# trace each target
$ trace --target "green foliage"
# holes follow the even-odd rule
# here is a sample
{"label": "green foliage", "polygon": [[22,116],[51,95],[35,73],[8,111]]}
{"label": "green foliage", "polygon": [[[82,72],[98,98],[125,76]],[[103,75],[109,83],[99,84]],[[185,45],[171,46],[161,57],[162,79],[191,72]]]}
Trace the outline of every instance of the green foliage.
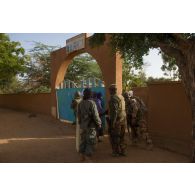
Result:
{"label": "green foliage", "polygon": [[[183,77],[183,78],[188,78],[188,75],[182,75],[178,74],[181,73],[180,69],[184,67],[186,69],[190,68],[190,66],[184,66],[187,62],[183,63],[187,58],[186,49],[192,48],[195,40],[195,35],[192,33],[133,33],[122,33],[98,34],[96,33],[91,37],[90,42],[91,46],[95,46],[103,44],[105,40],[106,36],[110,38],[112,48],[116,51],[120,52],[123,58],[129,59],[130,63],[129,64],[133,64],[133,67],[137,68],[143,65],[143,56],[148,54],[149,50],[155,48],[159,49],[162,54],[163,61],[164,63],[161,68],[165,73],[166,76],[170,76],[172,80],[177,80]],[[182,70],[182,74],[187,74],[189,71]],[[187,80],[185,79],[185,83]]]}
{"label": "green foliage", "polygon": [[1,33],[0,36],[0,87],[1,91],[5,92],[8,87],[12,85],[14,79],[16,79],[16,75],[18,75],[24,73],[25,69],[25,60],[26,62],[25,50],[21,47],[19,42],[10,41],[8,35]]}
{"label": "green foliage", "polygon": [[94,47],[100,46],[103,42],[104,44],[105,39],[106,41],[105,33],[95,33],[92,37],[91,35],[89,42],[90,40],[90,44],[93,48]]}
{"label": "green foliage", "polygon": [[[29,60],[27,64],[27,70],[25,76],[26,83],[25,83],[24,87],[26,92],[31,93],[39,93],[50,92],[51,88],[50,85],[50,76],[51,72],[50,68],[51,62],[50,53],[59,47],[55,46],[50,46],[40,43],[35,42],[34,41],[35,45],[33,49],[29,51]],[[83,78],[84,79],[91,77],[96,77],[102,79],[101,72],[99,67],[96,62],[90,55],[86,54],[81,54],[83,55],[77,56],[75,57],[72,62],[69,66],[66,73],[65,78],[75,82],[76,83],[80,82]]]}
{"label": "green foliage", "polygon": [[67,70],[67,72],[65,76],[65,79],[68,79],[76,83],[80,83],[81,80],[86,79],[91,77],[95,77],[98,78],[102,80],[102,74],[99,66],[95,60],[94,61],[93,57],[86,53],[75,57],[72,61],[72,62],[69,66]]}
{"label": "green foliage", "polygon": [[164,63],[161,68],[161,69],[164,73],[165,76],[170,76],[168,77],[172,80],[178,80],[182,77],[181,76],[179,73],[178,66],[176,64],[176,60],[163,53],[162,55],[163,63]]}
{"label": "green foliage", "polygon": [[146,75],[144,71],[142,70],[138,72],[139,73],[134,76],[133,75],[130,83],[130,88],[137,87],[146,87],[147,86],[147,82],[146,84],[147,80]]}
{"label": "green foliage", "polygon": [[50,76],[51,72],[50,68],[51,60],[50,53],[59,47],[55,46],[49,46],[42,43],[36,42],[33,43],[35,44],[34,48],[29,51],[29,59],[27,65],[26,63],[27,69],[26,67],[25,81],[26,79],[25,87],[25,91],[28,92],[37,93],[46,92],[50,92],[50,85],[51,87],[50,80]]}
{"label": "green foliage", "polygon": [[19,77],[12,77],[12,78],[9,83],[7,83],[4,87],[0,89],[0,94],[13,94],[22,93],[24,90],[24,83],[17,78]]}
{"label": "green foliage", "polygon": [[[182,40],[187,40],[194,39],[194,37],[193,33],[178,34],[170,33],[111,33],[113,34],[109,34],[111,42],[112,47],[117,51],[119,51],[122,55],[122,57],[128,57],[130,60],[134,62],[134,63],[136,67],[136,64],[143,64],[143,56],[148,54],[150,48],[159,48],[170,57],[174,57],[170,55],[173,54],[173,50],[170,51],[170,47],[172,49],[176,49],[180,48]],[[91,37],[90,42],[91,46],[94,46],[103,44],[106,36],[106,34],[100,34],[96,33]],[[169,47],[169,50],[166,48]]]}
{"label": "green foliage", "polygon": [[158,82],[169,82],[173,80],[169,78],[159,77],[161,78],[159,78],[149,77],[148,76],[147,81],[148,84]]}
{"label": "green foliage", "polygon": [[141,64],[138,66],[134,66],[134,64],[133,63],[129,61],[129,59],[124,58],[123,63],[123,77],[122,83],[123,87],[123,91],[128,91],[133,87],[142,87],[146,86],[146,76],[141,66]]}

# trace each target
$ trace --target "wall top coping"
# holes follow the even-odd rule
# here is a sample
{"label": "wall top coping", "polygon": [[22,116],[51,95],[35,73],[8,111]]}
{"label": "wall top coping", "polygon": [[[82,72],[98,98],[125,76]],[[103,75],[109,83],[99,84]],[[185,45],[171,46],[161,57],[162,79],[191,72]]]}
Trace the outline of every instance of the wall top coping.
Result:
{"label": "wall top coping", "polygon": [[155,82],[147,83],[148,86],[155,85],[174,85],[181,84],[181,81],[155,81],[157,82],[153,81]]}

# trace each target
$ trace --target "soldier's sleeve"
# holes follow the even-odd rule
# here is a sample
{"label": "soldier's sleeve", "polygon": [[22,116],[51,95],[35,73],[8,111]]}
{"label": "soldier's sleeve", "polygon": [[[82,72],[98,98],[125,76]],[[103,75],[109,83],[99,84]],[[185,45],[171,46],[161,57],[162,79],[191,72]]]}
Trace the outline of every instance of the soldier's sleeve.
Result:
{"label": "soldier's sleeve", "polygon": [[94,103],[92,103],[92,116],[94,121],[97,126],[101,126],[101,119],[100,119],[96,104]]}
{"label": "soldier's sleeve", "polygon": [[73,99],[71,104],[71,108],[74,109],[75,109],[75,100]]}
{"label": "soldier's sleeve", "polygon": [[112,128],[116,123],[117,116],[117,112],[119,107],[118,103],[114,98],[110,103],[110,112],[111,124]]}
{"label": "soldier's sleeve", "polygon": [[135,117],[136,117],[138,110],[138,108],[136,100],[134,101],[133,102],[133,111],[132,116]]}

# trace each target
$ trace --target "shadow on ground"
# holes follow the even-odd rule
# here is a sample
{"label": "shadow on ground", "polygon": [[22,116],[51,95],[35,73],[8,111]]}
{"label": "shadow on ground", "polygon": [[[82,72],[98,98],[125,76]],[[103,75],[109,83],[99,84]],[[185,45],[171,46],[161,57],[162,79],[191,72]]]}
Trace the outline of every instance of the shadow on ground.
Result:
{"label": "shadow on ground", "polygon": [[[0,131],[0,162],[5,163],[53,163],[75,163],[79,162],[79,156],[75,149],[75,130],[73,125],[62,123],[48,116],[42,115],[38,115],[30,117],[29,113],[21,112],[5,109],[0,109],[0,118],[1,122]],[[149,163],[158,162],[190,162],[190,159],[186,156],[154,147],[152,151],[147,150],[141,145],[137,147],[132,147],[126,138],[128,144],[127,157],[119,157],[115,158],[111,156],[111,148],[109,142],[108,136],[105,136],[103,142],[97,144],[96,152],[91,162],[102,163],[127,163],[131,162],[136,163],[151,162]]]}

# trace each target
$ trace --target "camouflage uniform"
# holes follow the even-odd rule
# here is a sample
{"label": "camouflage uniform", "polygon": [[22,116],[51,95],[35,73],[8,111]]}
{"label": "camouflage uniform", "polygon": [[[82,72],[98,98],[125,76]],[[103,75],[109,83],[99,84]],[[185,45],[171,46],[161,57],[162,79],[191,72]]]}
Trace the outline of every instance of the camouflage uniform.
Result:
{"label": "camouflage uniform", "polygon": [[133,142],[137,142],[137,140],[140,136],[145,140],[147,144],[152,144],[152,141],[147,130],[147,126],[145,117],[146,113],[146,107],[144,103],[139,97],[133,96],[133,92],[130,94],[129,95],[127,91],[125,94],[126,109],[127,117],[127,121],[128,129],[130,126],[131,130],[131,133]]}
{"label": "camouflage uniform", "polygon": [[[124,136],[125,138],[126,121],[125,104],[124,99],[122,96],[115,94],[111,94],[111,97],[109,103],[110,124],[110,136],[113,153],[113,156],[124,155],[125,155],[126,146]],[[114,85],[111,85],[110,89],[111,89],[117,86]]]}
{"label": "camouflage uniform", "polygon": [[81,138],[79,150],[80,153],[86,155],[86,156],[90,156],[93,154],[94,150],[94,146],[96,142],[96,130],[95,130],[97,126],[101,127],[101,120],[100,120],[96,105],[94,101],[92,100],[86,99],[88,100],[82,100],[79,105],[78,108],[78,118],[80,126],[80,134]]}
{"label": "camouflage uniform", "polygon": [[138,107],[137,117],[136,121],[139,131],[140,136],[146,141],[146,144],[150,144],[148,145],[152,146],[152,140],[150,136],[147,128],[146,115],[147,109],[143,101],[138,97],[134,96],[135,100],[136,99]]}
{"label": "camouflage uniform", "polygon": [[71,107],[72,108],[74,112],[75,119],[76,121],[77,113],[78,106],[82,99],[81,98],[80,92],[76,91],[78,92],[75,92],[74,99],[72,100]]}
{"label": "camouflage uniform", "polygon": [[126,98],[125,97],[126,108],[127,120],[127,124],[128,128],[131,128],[131,133],[133,141],[137,141],[136,140],[138,137],[137,126],[138,126],[137,122],[137,118],[138,108],[136,100],[130,97]]}

